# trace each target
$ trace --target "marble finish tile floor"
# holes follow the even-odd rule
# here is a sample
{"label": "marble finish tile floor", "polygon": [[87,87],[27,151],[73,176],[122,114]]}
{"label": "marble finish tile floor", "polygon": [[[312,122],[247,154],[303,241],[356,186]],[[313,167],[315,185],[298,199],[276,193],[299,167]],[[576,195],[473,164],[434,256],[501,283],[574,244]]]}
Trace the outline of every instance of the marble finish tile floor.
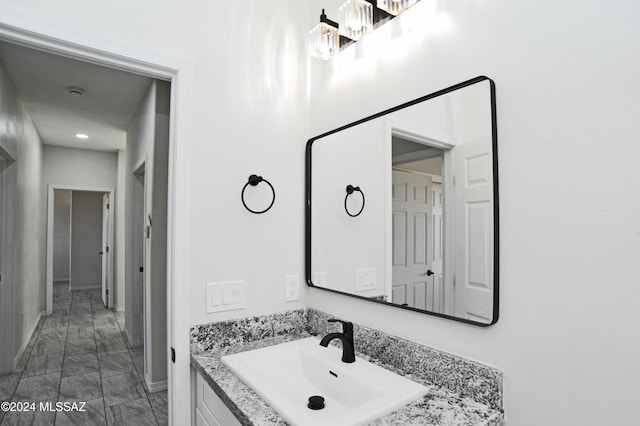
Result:
{"label": "marble finish tile floor", "polygon": [[103,308],[101,290],[81,291],[68,291],[68,283],[55,283],[54,288],[54,311],[52,315],[42,318],[36,328],[18,365],[16,373],[0,377],[0,401],[51,402],[86,402],[85,411],[33,411],[0,413],[0,426],[32,424],[45,425],[149,425],[154,426],[167,424],[167,391],[148,393],[143,384],[143,348],[131,348],[125,342],[123,333],[124,325],[124,314]]}

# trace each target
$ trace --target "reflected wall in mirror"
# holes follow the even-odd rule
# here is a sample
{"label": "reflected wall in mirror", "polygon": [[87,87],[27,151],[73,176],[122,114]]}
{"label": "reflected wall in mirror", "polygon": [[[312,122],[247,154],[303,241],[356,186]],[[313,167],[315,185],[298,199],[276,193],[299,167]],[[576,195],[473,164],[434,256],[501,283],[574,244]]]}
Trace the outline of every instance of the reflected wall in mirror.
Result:
{"label": "reflected wall in mirror", "polygon": [[[495,84],[487,77],[479,77],[374,115],[308,140],[306,156],[306,279],[310,286],[372,301],[480,325],[494,324],[498,317],[498,196]],[[349,185],[361,189],[350,194],[345,190]],[[363,210],[357,217],[348,213]]]}

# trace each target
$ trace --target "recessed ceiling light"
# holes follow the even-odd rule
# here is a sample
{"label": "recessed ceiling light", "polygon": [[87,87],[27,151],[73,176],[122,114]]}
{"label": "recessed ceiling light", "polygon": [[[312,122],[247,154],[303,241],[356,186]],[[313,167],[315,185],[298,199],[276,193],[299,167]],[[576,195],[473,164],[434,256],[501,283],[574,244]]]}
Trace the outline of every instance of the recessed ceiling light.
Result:
{"label": "recessed ceiling light", "polygon": [[88,139],[89,137],[88,135],[80,133],[75,134],[76,138],[81,139]]}
{"label": "recessed ceiling light", "polygon": [[84,89],[78,87],[70,86],[68,87],[67,88],[67,92],[72,95],[77,96],[82,96],[84,93]]}

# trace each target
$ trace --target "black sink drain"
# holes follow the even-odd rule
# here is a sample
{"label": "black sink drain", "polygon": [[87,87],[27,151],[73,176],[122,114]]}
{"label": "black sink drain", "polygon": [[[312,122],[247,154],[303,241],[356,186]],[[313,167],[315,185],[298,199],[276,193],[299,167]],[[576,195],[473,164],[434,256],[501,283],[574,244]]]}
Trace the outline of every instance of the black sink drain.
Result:
{"label": "black sink drain", "polygon": [[321,396],[315,395],[308,398],[308,408],[314,410],[319,410],[324,408],[325,406],[324,401],[325,399]]}

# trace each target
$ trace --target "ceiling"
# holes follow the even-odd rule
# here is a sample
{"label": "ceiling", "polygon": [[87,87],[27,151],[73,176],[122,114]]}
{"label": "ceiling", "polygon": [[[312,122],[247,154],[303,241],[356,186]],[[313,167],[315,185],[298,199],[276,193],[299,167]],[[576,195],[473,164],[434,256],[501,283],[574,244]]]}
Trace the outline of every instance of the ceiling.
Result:
{"label": "ceiling", "polygon": [[[125,149],[126,137],[125,132],[152,80],[151,78],[47,53],[29,48],[0,41],[0,59],[30,114],[44,144],[87,149],[111,151]],[[85,90],[81,96],[73,95],[68,92],[68,87],[77,87]],[[83,140],[76,138],[77,133],[87,134],[90,138]]]}

